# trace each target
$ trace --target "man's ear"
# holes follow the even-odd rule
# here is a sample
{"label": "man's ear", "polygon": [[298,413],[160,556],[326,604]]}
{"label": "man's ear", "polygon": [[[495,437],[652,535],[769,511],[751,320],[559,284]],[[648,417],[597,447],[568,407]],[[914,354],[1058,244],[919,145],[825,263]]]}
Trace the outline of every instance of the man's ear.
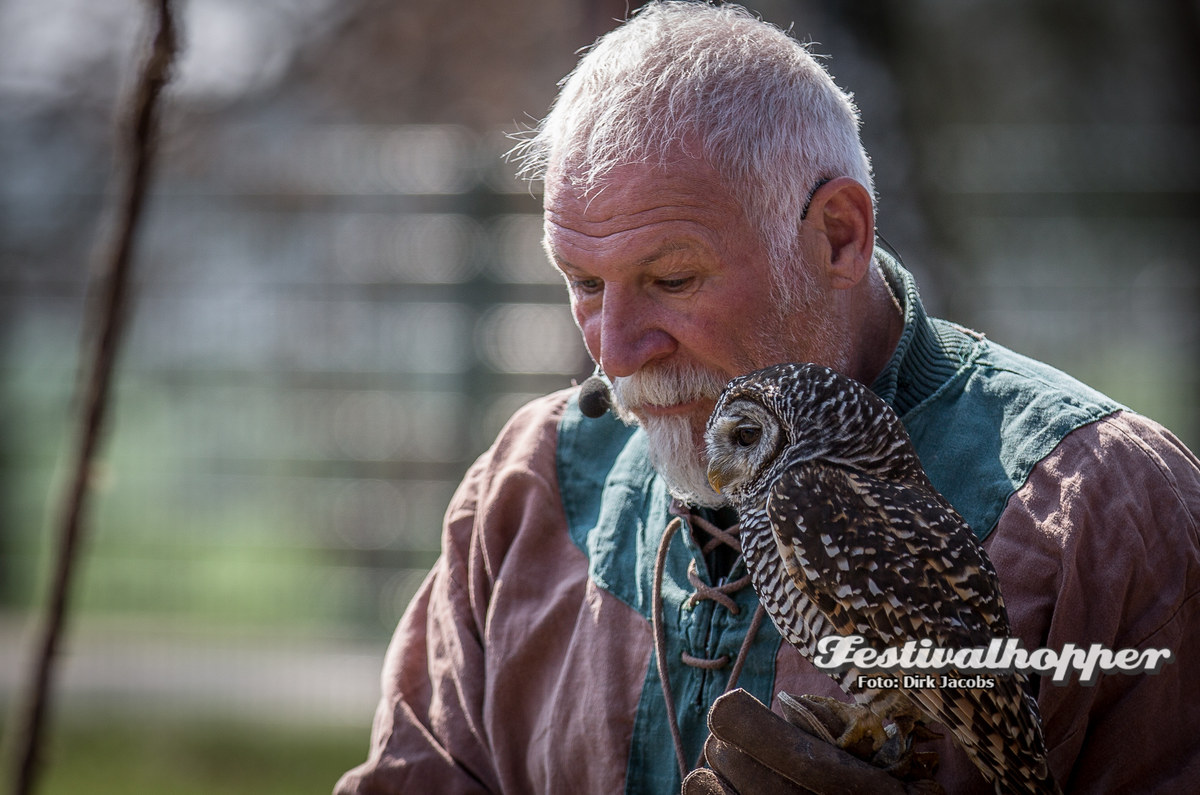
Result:
{"label": "man's ear", "polygon": [[809,225],[811,230],[823,236],[829,251],[828,278],[831,286],[838,289],[846,289],[858,284],[868,271],[874,248],[874,216],[871,196],[862,184],[850,177],[839,177],[823,183],[812,195],[803,225]]}

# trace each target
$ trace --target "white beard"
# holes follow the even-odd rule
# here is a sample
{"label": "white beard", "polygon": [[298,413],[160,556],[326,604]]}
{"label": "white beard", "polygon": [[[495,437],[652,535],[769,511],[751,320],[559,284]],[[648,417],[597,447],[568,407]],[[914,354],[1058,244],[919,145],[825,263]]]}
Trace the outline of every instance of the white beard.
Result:
{"label": "white beard", "polygon": [[726,503],[726,499],[713,490],[707,479],[706,460],[691,421],[688,417],[646,417],[643,421],[635,416],[634,409],[646,404],[664,406],[706,398],[715,401],[727,383],[724,377],[698,367],[673,365],[640,371],[632,376],[613,379],[613,394],[616,413],[627,425],[641,425],[648,437],[651,463],[663,478],[673,496],[691,505],[717,508]]}
{"label": "white beard", "polygon": [[708,481],[706,457],[697,451],[690,422],[682,418],[652,418],[642,424],[648,436],[651,463],[663,478],[672,496],[691,506],[717,508],[727,503],[726,498],[714,491]]}

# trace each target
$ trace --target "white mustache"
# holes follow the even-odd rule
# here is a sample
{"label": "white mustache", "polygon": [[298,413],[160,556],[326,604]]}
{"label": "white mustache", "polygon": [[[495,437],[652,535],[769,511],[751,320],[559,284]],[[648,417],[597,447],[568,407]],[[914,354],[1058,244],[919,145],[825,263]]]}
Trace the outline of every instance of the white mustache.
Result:
{"label": "white mustache", "polygon": [[669,406],[704,399],[716,400],[726,385],[726,378],[712,371],[692,365],[668,365],[640,371],[631,376],[612,379],[614,400],[620,408],[626,411],[632,411],[642,406]]}

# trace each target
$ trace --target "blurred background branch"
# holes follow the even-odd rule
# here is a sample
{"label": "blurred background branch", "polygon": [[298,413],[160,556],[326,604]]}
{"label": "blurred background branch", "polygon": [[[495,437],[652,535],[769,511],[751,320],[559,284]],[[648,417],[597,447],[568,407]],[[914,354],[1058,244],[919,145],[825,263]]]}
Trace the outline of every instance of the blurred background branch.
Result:
{"label": "blurred background branch", "polygon": [[65,626],[80,545],[84,533],[93,464],[100,448],[109,405],[110,385],[120,346],[134,246],[152,168],[160,95],[169,78],[176,49],[176,32],[169,0],[157,0],[150,9],[155,30],[125,116],[119,119],[121,132],[113,226],[106,239],[96,247],[92,322],[87,324],[82,340],[76,426],[67,467],[65,488],[56,507],[59,514],[55,529],[51,579],[38,629],[36,655],[32,657],[27,692],[14,721],[12,793],[22,795],[33,792],[38,775],[46,715],[51,701],[54,667]]}

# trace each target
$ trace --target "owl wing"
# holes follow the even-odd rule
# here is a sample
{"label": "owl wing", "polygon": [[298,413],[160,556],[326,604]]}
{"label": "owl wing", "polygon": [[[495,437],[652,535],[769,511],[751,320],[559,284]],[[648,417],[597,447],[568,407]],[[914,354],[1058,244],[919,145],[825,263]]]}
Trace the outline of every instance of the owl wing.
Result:
{"label": "owl wing", "polygon": [[[876,648],[929,637],[940,648],[984,647],[991,638],[1009,636],[1009,626],[995,570],[967,524],[937,492],[889,482],[833,464],[808,462],[787,469],[772,488],[767,510],[780,557],[798,589],[808,595],[839,634],[859,634]],[[1008,782],[1036,780],[1047,774],[1045,750],[1036,703],[1023,689],[1024,675],[999,676],[993,689],[917,688],[906,693],[925,713],[948,728],[990,779]]]}
{"label": "owl wing", "polygon": [[843,634],[859,634],[885,645],[928,637],[939,645],[984,645],[993,637],[1009,635],[1009,626],[995,571],[967,524],[938,493],[877,479],[869,475],[832,464],[808,462],[788,468],[772,487],[767,509],[779,553],[790,574],[829,615],[834,627]]}

